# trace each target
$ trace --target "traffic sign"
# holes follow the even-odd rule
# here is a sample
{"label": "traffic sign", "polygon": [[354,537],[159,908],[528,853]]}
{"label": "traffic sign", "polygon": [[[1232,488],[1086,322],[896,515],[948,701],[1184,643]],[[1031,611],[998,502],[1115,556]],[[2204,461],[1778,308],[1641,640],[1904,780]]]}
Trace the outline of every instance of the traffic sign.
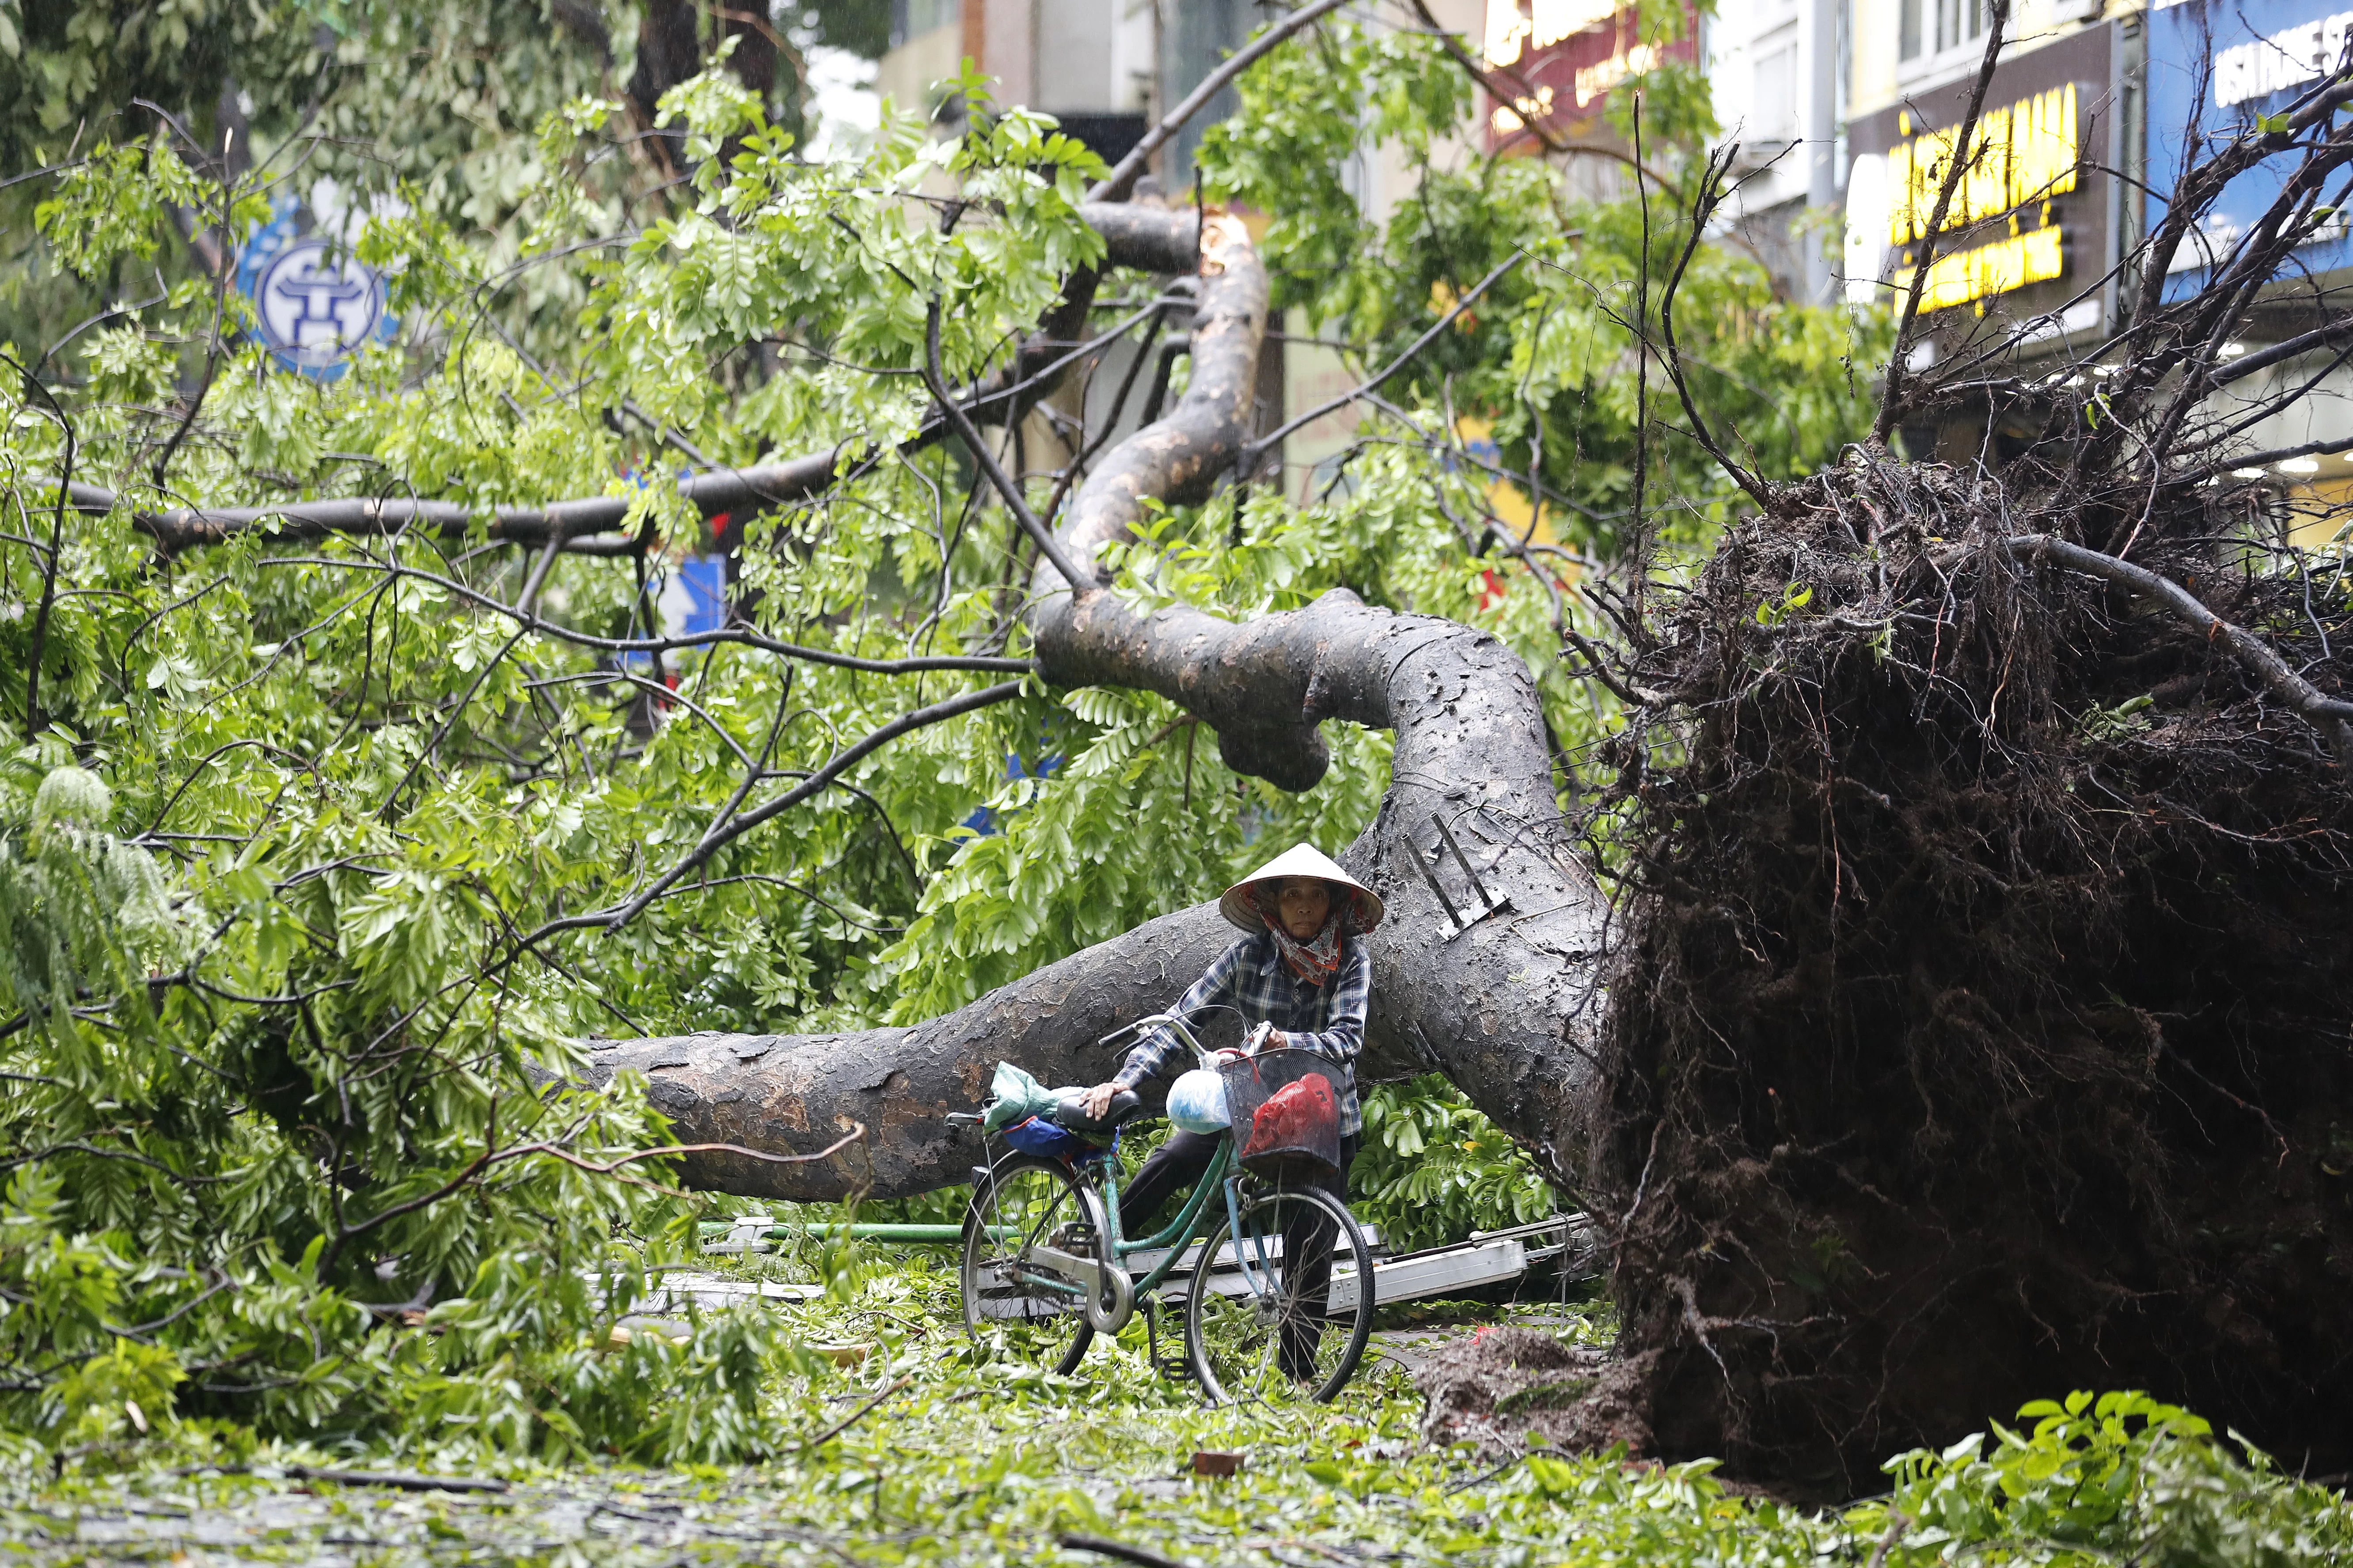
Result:
{"label": "traffic sign", "polygon": [[265,337],[280,356],[296,368],[316,374],[339,367],[375,335],[385,316],[385,290],[382,278],[343,250],[340,254],[324,240],[313,237],[298,240],[281,248],[260,271],[254,297]]}
{"label": "traffic sign", "polygon": [[335,380],[368,342],[390,340],[396,324],[388,312],[384,276],[359,262],[346,245],[302,230],[308,226],[301,202],[282,194],[273,201],[270,219],[258,226],[238,255],[237,285],[255,303],[262,339],[283,366],[322,380]]}

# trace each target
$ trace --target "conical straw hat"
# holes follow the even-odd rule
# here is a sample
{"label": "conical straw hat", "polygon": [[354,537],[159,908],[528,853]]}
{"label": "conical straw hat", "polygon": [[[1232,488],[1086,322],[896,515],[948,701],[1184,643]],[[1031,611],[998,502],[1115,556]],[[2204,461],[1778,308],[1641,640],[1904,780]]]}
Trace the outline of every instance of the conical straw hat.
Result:
{"label": "conical straw hat", "polygon": [[1312,846],[1302,842],[1271,860],[1225,891],[1219,901],[1220,911],[1231,924],[1253,933],[1265,930],[1265,923],[1244,891],[1253,883],[1294,877],[1314,878],[1355,889],[1364,913],[1363,929],[1368,931],[1377,926],[1385,916],[1385,906],[1378,896]]}

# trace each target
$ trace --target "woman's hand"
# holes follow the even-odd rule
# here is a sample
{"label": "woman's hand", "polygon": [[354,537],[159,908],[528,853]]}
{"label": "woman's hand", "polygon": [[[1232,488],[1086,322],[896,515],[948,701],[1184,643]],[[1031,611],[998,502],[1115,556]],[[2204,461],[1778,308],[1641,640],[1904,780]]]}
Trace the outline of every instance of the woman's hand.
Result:
{"label": "woman's hand", "polygon": [[1100,1122],[1107,1114],[1112,1101],[1122,1087],[1114,1082],[1104,1082],[1086,1090],[1082,1101],[1083,1112],[1089,1120]]}

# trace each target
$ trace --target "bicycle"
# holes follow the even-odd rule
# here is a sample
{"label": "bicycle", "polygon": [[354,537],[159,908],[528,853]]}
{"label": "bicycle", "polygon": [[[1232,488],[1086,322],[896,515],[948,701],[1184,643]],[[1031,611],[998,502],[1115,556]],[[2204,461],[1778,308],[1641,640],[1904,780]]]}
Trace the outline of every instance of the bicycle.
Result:
{"label": "bicycle", "polygon": [[[1120,1231],[1116,1131],[1142,1110],[1138,1095],[1126,1089],[1098,1123],[1085,1117],[1077,1095],[1064,1096],[1053,1120],[1082,1138],[1111,1138],[1060,1158],[1013,1152],[975,1171],[975,1187],[963,1228],[960,1280],[966,1329],[976,1337],[996,1330],[1065,1375],[1076,1368],[1097,1334],[1116,1334],[1144,1307],[1155,1364],[1159,1364],[1154,1306],[1183,1289],[1186,1366],[1212,1405],[1268,1397],[1286,1385],[1303,1387],[1313,1401],[1331,1400],[1353,1376],[1368,1340],[1375,1304],[1371,1249],[1345,1205],[1315,1188],[1291,1186],[1241,1168],[1231,1127],[1175,1220],[1150,1237],[1130,1241]],[[1221,1066],[1180,1017],[1166,1014],[1143,1018],[1097,1043],[1106,1047],[1143,1029],[1169,1026],[1203,1067]],[[1242,1058],[1265,1063],[1291,1052],[1260,1053],[1271,1026],[1260,1025]],[[1199,1232],[1214,1195],[1222,1209],[1204,1237]],[[958,1113],[951,1121],[978,1122],[978,1115]]]}

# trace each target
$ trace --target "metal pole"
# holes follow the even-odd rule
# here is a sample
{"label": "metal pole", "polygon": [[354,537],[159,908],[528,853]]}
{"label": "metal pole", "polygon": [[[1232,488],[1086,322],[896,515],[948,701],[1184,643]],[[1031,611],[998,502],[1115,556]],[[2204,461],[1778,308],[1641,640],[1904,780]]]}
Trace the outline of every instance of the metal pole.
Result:
{"label": "metal pole", "polygon": [[[1837,205],[1837,67],[1841,0],[1811,0],[1807,10],[1805,59],[1807,77],[1804,127],[1808,173],[1807,201],[1810,216],[1824,214]],[[1808,236],[1803,247],[1805,285],[1810,304],[1830,303],[1834,279],[1832,264],[1824,251],[1826,228]]]}

